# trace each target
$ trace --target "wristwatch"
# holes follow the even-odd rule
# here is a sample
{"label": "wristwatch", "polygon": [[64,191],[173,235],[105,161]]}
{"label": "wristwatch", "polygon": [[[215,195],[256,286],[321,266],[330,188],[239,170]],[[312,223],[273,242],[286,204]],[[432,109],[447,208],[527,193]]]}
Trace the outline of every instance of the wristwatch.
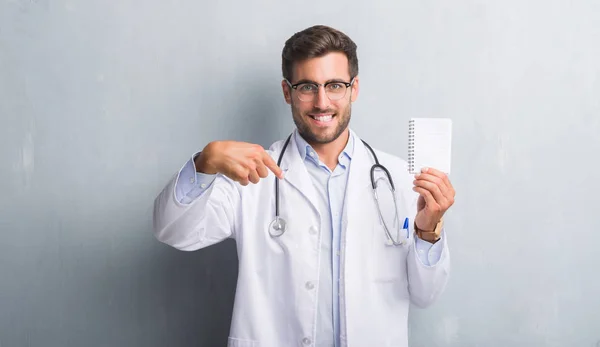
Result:
{"label": "wristwatch", "polygon": [[426,231],[422,230],[417,227],[416,222],[414,224],[414,229],[418,237],[426,241],[430,242],[434,242],[438,241],[441,237],[441,231],[443,224],[443,219],[441,219],[436,225],[436,226],[433,231]]}

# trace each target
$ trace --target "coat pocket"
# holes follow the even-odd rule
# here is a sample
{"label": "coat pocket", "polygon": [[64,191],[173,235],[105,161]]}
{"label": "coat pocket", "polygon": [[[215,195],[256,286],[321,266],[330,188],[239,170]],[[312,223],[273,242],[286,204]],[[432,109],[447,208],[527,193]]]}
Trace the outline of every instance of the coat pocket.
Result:
{"label": "coat pocket", "polygon": [[258,342],[253,340],[243,339],[232,337],[228,337],[228,342],[227,347],[259,347],[259,346]]}
{"label": "coat pocket", "polygon": [[400,245],[394,245],[390,244],[385,230],[382,224],[378,221],[373,224],[371,251],[370,259],[373,278],[376,282],[385,282],[406,281],[406,260],[411,244],[410,240],[406,235],[408,231],[405,229],[399,229],[399,236],[396,229],[389,230],[393,235],[396,241],[405,241],[405,243]]}

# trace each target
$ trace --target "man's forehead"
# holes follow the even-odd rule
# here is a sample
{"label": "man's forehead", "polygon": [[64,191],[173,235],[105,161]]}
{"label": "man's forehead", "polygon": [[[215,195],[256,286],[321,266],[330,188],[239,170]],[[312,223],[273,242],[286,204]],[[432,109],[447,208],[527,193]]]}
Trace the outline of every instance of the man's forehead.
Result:
{"label": "man's forehead", "polygon": [[315,82],[322,83],[331,80],[349,80],[349,66],[347,57],[343,53],[333,52],[320,57],[316,57],[294,63],[294,80],[310,80]]}

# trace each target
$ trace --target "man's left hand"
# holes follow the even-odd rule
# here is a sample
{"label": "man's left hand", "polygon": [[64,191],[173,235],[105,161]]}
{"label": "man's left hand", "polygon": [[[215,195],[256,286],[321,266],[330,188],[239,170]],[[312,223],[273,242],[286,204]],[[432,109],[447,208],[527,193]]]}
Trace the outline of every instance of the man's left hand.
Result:
{"label": "man's left hand", "polygon": [[446,174],[438,170],[431,168],[424,168],[420,174],[415,175],[415,178],[413,190],[420,194],[417,205],[417,214],[415,218],[415,226],[422,231],[429,232],[433,231],[441,220],[445,212],[453,205],[455,196],[455,191]]}

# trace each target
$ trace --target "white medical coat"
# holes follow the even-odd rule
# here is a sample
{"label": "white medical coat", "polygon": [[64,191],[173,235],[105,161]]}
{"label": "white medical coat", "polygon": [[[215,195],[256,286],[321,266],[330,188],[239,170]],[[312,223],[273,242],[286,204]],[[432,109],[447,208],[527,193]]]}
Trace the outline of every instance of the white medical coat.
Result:
{"label": "white medical coat", "polygon": [[[191,251],[200,249],[230,238],[236,240],[239,263],[238,279],[228,347],[256,347],[313,346],[316,336],[317,295],[319,260],[328,254],[321,254],[319,244],[320,216],[314,204],[316,197],[313,184],[292,136],[281,163],[285,176],[279,185],[280,215],[287,220],[287,232],[279,238],[269,236],[268,227],[275,215],[275,176],[271,173],[257,184],[243,186],[220,174],[206,191],[190,204],[182,204],[175,198],[176,174],[155,200],[154,215],[154,231],[157,239],[180,250]],[[407,172],[407,163],[400,158],[375,150],[380,162],[390,171],[396,187],[400,223],[409,216],[411,237],[405,246],[386,245],[386,237],[374,201],[369,168],[375,163],[370,153],[361,141],[356,141],[354,154],[350,168],[343,218],[340,254],[340,325],[342,347],[402,347],[408,345],[407,324],[410,302],[419,307],[427,307],[441,295],[448,281],[450,262],[446,236],[438,242],[444,242],[440,260],[433,266],[424,266],[416,253],[412,228],[418,195],[412,190],[414,177]],[[276,161],[285,141],[277,141],[267,151]]]}

